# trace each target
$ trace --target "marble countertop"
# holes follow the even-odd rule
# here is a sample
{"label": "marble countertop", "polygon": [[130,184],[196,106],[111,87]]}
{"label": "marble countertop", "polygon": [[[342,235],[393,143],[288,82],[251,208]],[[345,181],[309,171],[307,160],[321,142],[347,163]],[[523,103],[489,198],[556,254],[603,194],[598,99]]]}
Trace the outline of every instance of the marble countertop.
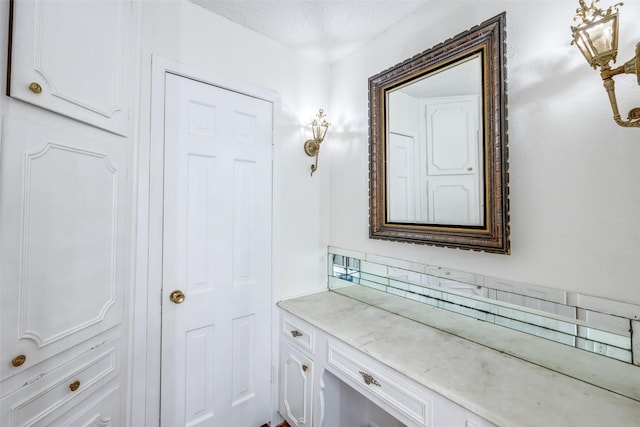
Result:
{"label": "marble countertop", "polygon": [[[279,308],[302,319],[465,408],[499,426],[508,427],[636,427],[640,426],[640,401],[617,394],[471,341],[334,292],[323,292],[316,294],[278,302]],[[473,327],[479,321],[433,308],[425,308],[440,316],[450,316]],[[503,328],[493,325],[494,333],[500,335]]]}

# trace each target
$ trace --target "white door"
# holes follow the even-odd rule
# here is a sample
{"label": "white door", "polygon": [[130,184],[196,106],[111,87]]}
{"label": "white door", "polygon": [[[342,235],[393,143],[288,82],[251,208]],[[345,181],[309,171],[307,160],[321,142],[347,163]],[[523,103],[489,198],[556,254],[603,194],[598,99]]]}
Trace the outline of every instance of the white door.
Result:
{"label": "white door", "polygon": [[426,198],[423,198],[423,211],[428,213],[429,223],[468,225],[482,225],[484,221],[483,186],[483,166],[481,161],[482,139],[479,135],[480,109],[479,96],[455,96],[451,97],[431,98],[421,98],[422,122],[421,130],[426,134],[422,140],[426,142],[426,166],[422,180],[426,185]]}
{"label": "white door", "polygon": [[[165,152],[164,185],[161,417],[162,426],[259,426],[269,421],[271,400],[271,199],[272,103],[188,79],[167,74],[165,93]],[[184,293],[184,302],[172,302],[169,297],[175,289]]]}
{"label": "white door", "polygon": [[416,191],[416,177],[415,166],[416,152],[415,140],[413,136],[392,132],[388,132],[389,142],[387,166],[388,168],[388,177],[387,190],[388,198],[387,214],[389,222],[404,222],[408,223],[421,222],[422,218],[416,210],[416,200],[419,201],[420,193]]}

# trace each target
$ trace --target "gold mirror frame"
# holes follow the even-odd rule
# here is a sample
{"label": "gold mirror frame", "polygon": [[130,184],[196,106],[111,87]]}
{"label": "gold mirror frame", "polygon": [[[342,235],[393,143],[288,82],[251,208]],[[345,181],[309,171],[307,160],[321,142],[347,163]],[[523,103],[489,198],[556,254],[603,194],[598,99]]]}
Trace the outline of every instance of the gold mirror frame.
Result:
{"label": "gold mirror frame", "polygon": [[[369,78],[370,204],[370,238],[389,240],[506,254],[510,254],[509,227],[507,126],[506,107],[505,27],[506,23],[506,13],[502,13],[479,25],[374,76]],[[390,222],[387,218],[386,185],[386,128],[387,92],[409,82],[451,66],[455,63],[477,53],[481,53],[483,73],[483,134],[484,198],[484,223],[479,226],[445,225]]]}

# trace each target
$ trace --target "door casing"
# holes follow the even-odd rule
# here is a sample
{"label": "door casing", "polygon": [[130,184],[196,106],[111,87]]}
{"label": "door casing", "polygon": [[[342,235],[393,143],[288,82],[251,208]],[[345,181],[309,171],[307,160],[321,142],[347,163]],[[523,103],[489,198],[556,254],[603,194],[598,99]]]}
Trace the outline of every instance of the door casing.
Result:
{"label": "door casing", "polygon": [[[162,219],[163,205],[165,75],[169,73],[268,101],[273,104],[273,145],[274,149],[272,175],[272,265],[271,272],[272,294],[272,319],[277,320],[278,316],[275,304],[279,299],[280,256],[278,251],[281,226],[280,205],[276,202],[280,197],[277,147],[278,125],[281,121],[281,100],[277,93],[227,79],[205,71],[154,55],[152,61],[150,134],[148,139],[140,138],[138,150],[137,218],[136,235],[134,309],[130,358],[130,400],[132,407],[130,425],[159,426],[160,418],[161,322],[162,272]],[[277,326],[272,324],[272,378],[276,378],[277,354]],[[277,419],[276,402],[278,381],[272,380],[272,421]]]}

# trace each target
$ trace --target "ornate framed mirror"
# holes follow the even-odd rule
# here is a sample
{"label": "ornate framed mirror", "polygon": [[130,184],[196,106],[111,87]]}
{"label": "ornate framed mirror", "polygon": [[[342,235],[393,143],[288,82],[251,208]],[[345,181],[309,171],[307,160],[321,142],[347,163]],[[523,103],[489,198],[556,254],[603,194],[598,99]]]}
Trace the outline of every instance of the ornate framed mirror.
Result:
{"label": "ornate framed mirror", "polygon": [[481,24],[370,78],[369,84],[370,190],[370,238],[409,242],[506,254],[510,254],[509,225],[505,47],[504,35],[507,14],[503,13]]}

